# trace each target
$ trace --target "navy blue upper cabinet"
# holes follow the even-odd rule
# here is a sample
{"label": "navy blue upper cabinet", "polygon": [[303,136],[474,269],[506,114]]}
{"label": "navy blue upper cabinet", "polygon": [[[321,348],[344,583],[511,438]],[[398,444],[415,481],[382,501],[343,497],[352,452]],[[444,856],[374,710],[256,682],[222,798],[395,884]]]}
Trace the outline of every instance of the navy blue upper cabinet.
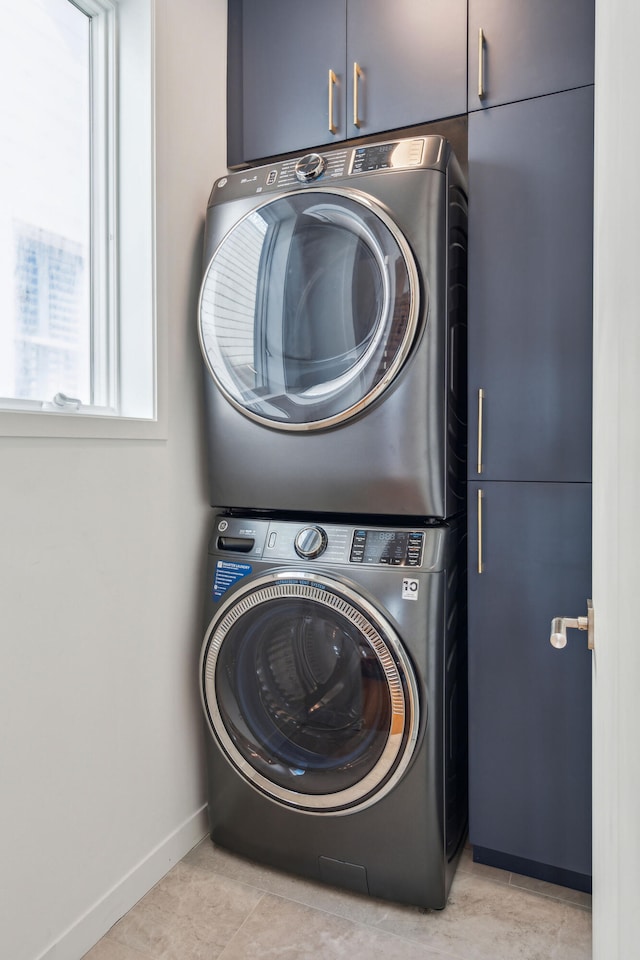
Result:
{"label": "navy blue upper cabinet", "polygon": [[[346,99],[345,69],[346,55],[346,0],[323,0],[322,4],[312,5],[296,0],[229,0],[228,99],[228,160],[229,166],[311,146],[333,143],[341,130],[344,139]],[[329,99],[331,98],[333,118],[329,117]]]}
{"label": "navy blue upper cabinet", "polygon": [[346,137],[355,137],[466,113],[466,3],[459,0],[374,0],[347,0],[347,114]]}
{"label": "navy blue upper cabinet", "polygon": [[469,118],[469,479],[589,482],[591,478],[592,330],[593,87],[586,87],[472,113]]}
{"label": "navy blue upper cabinet", "polygon": [[469,111],[530,98],[594,83],[594,0],[469,0],[469,70],[468,107]]}
{"label": "navy blue upper cabinet", "polygon": [[466,0],[351,0],[325,0],[316,6],[296,0],[229,0],[228,95],[228,161],[230,166],[442,118],[466,113]]}

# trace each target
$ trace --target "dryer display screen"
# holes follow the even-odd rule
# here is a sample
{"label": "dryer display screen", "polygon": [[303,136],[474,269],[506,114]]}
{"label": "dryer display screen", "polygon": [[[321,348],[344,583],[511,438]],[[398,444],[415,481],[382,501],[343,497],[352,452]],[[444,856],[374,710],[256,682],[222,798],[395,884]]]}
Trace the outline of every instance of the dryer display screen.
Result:
{"label": "dryer display screen", "polygon": [[423,137],[411,140],[405,140],[394,142],[390,142],[356,148],[353,153],[350,174],[358,174],[392,168],[410,167],[420,165],[423,159],[425,143]]}
{"label": "dryer display screen", "polygon": [[421,562],[423,539],[423,532],[357,529],[354,534],[350,558],[351,562],[370,564],[402,565],[419,566]]}

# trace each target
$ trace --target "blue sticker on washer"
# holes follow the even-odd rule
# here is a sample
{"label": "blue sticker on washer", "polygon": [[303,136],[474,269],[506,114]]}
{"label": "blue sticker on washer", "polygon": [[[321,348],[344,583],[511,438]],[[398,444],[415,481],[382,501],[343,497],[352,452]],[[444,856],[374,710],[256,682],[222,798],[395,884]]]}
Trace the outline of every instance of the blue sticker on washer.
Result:
{"label": "blue sticker on washer", "polygon": [[216,564],[215,576],[212,595],[214,601],[219,600],[227,590],[231,587],[239,580],[249,575],[252,571],[252,566],[249,564],[218,560]]}

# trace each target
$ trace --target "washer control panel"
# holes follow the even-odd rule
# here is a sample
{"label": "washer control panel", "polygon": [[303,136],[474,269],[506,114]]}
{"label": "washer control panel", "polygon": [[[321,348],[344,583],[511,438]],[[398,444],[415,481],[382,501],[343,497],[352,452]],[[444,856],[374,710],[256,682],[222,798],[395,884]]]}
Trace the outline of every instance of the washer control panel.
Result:
{"label": "washer control panel", "polygon": [[439,525],[411,528],[365,525],[361,526],[286,520],[268,520],[219,516],[209,548],[212,553],[247,560],[255,559],[281,561],[312,561],[325,565],[391,566],[430,569],[437,567],[440,561],[446,527]]}

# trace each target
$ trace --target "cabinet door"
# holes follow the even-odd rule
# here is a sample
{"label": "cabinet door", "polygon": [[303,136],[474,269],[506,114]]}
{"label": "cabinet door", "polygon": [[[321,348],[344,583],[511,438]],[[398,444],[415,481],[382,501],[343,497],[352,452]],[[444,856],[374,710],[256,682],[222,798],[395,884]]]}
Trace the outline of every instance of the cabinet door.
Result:
{"label": "cabinet door", "polygon": [[[466,0],[383,0],[347,0],[347,137],[355,137],[466,113]],[[354,64],[358,64],[361,74],[357,80],[357,119],[355,115],[354,86]]]}
{"label": "cabinet door", "polygon": [[[232,0],[229,4],[229,165],[338,141],[345,138],[345,79],[346,45],[345,34],[346,0],[325,0],[311,11],[308,4],[295,0]],[[332,93],[334,133],[329,130],[329,70],[334,71],[336,82]]]}
{"label": "cabinet door", "polygon": [[[469,0],[469,111],[504,103],[521,100],[594,83],[594,0]],[[481,29],[484,39],[481,48],[478,40]],[[478,95],[480,84],[483,88],[483,96]]]}
{"label": "cabinet door", "polygon": [[[590,876],[591,720],[591,653],[587,647],[586,633],[570,631],[567,647],[557,651],[549,642],[551,618],[586,615],[586,599],[590,596],[591,484],[519,483],[469,484],[469,619],[470,839],[474,846],[503,856],[483,861],[580,887],[580,876]],[[478,573],[478,529],[477,496],[482,489],[482,573]],[[553,869],[536,871],[536,865]]]}
{"label": "cabinet door", "polygon": [[[590,481],[591,470],[592,258],[593,171],[593,88],[588,87],[469,115],[469,477],[502,480]],[[481,418],[478,390],[484,393]],[[482,469],[478,471],[479,443]]]}

